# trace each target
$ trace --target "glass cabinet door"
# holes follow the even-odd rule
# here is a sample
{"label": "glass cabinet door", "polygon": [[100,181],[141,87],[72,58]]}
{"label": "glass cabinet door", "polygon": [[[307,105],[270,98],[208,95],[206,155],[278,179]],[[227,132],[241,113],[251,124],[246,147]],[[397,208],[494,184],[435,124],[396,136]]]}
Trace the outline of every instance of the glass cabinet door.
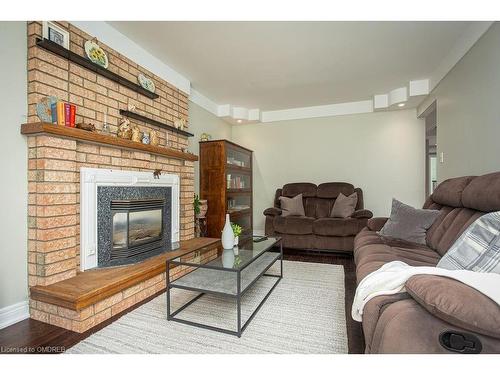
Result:
{"label": "glass cabinet door", "polygon": [[234,166],[242,168],[250,168],[251,166],[251,153],[239,150],[237,150],[231,147],[227,147],[226,152],[226,159],[228,165],[230,166]]}
{"label": "glass cabinet door", "polygon": [[251,195],[249,194],[241,194],[237,195],[228,195],[227,200],[227,212],[230,213],[235,213],[250,209],[251,207]]}
{"label": "glass cabinet door", "polygon": [[250,189],[251,187],[251,179],[249,174],[239,172],[235,171],[228,171],[226,176],[227,184],[227,189],[235,189],[239,190]]}
{"label": "glass cabinet door", "polygon": [[243,215],[235,216],[231,218],[231,222],[236,224],[242,227],[242,234],[243,236],[250,235],[252,234],[251,225],[251,216],[252,215],[248,214],[247,215]]}

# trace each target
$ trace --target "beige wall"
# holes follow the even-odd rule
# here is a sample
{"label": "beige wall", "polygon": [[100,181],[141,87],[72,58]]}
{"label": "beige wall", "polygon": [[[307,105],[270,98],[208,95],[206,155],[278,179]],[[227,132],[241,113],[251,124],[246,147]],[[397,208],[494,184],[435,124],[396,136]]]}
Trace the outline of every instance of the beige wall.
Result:
{"label": "beige wall", "polygon": [[[193,133],[194,137],[189,138],[189,150],[199,156],[199,141],[201,133],[207,133],[212,135],[212,139],[226,139],[231,140],[231,125],[194,103],[190,100],[189,105],[189,132]],[[194,174],[195,192],[199,193],[199,163],[196,161]]]}
{"label": "beige wall", "polygon": [[451,177],[466,175],[477,175],[500,170],[500,23],[496,22],[491,27],[436,87],[431,94],[419,108],[419,113],[423,112],[433,101],[437,100],[437,143],[438,161],[440,152],[444,152],[444,163],[437,163],[437,176],[439,182]]}
{"label": "beige wall", "polygon": [[365,206],[370,209],[378,216],[386,216],[390,213],[391,198],[395,197],[413,206],[422,206],[424,199],[424,148],[425,142],[423,121],[416,118],[416,110],[402,110],[396,111],[300,120],[237,126],[232,127],[233,141],[255,151],[254,166],[254,222],[255,230],[263,230],[264,226],[263,210],[271,206],[276,188],[288,182],[309,181],[315,183],[334,181],[346,181],[363,188],[365,197]]}
{"label": "beige wall", "polygon": [[2,210],[0,217],[0,309],[27,300],[28,293],[27,288],[27,151],[26,138],[20,134],[20,124],[26,122],[27,100],[27,65],[26,22],[0,22],[0,56],[8,56],[8,60],[4,60],[0,72],[0,94],[2,129],[0,140],[0,169],[2,176],[0,187],[0,206]]}

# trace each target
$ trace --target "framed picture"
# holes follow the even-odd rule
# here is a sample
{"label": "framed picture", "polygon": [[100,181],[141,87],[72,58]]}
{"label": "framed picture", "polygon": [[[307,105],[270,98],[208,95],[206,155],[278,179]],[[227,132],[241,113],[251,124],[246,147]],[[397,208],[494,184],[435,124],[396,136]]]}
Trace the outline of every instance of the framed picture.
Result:
{"label": "framed picture", "polygon": [[62,46],[67,49],[69,49],[69,32],[63,28],[52,22],[48,21],[43,21],[43,37]]}

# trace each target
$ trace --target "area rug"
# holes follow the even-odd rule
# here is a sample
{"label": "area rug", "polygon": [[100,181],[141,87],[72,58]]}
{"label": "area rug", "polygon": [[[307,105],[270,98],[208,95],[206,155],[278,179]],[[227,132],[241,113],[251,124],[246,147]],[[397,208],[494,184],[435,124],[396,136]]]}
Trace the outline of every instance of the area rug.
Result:
{"label": "area rug", "polygon": [[[166,320],[166,296],[162,295],[136,309],[69,349],[66,353],[197,353],[201,354],[250,353],[348,353],[344,300],[345,296],[343,266],[337,265],[283,261],[284,276],[240,338],[226,334]],[[178,317],[230,329],[235,329],[236,315],[235,302],[224,298],[205,295],[180,313]],[[244,323],[274,282],[276,278],[263,277],[247,291],[242,300],[242,322]],[[172,310],[177,308],[197,294],[173,288],[172,293]],[[272,267],[269,273],[279,272],[279,263]]]}

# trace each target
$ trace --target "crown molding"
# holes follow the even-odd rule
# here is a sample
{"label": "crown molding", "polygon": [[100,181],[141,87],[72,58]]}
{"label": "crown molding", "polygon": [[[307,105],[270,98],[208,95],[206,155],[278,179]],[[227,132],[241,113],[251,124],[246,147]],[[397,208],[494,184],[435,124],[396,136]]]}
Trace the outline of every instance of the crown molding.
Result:
{"label": "crown molding", "polygon": [[141,66],[147,69],[189,95],[191,88],[190,81],[185,77],[170,67],[114,28],[106,22],[102,21],[71,21],[72,24],[101,41]]}
{"label": "crown molding", "polygon": [[214,115],[219,117],[219,105],[214,102],[205,96],[194,89],[191,89],[191,94],[190,92],[189,100],[203,108]]}

